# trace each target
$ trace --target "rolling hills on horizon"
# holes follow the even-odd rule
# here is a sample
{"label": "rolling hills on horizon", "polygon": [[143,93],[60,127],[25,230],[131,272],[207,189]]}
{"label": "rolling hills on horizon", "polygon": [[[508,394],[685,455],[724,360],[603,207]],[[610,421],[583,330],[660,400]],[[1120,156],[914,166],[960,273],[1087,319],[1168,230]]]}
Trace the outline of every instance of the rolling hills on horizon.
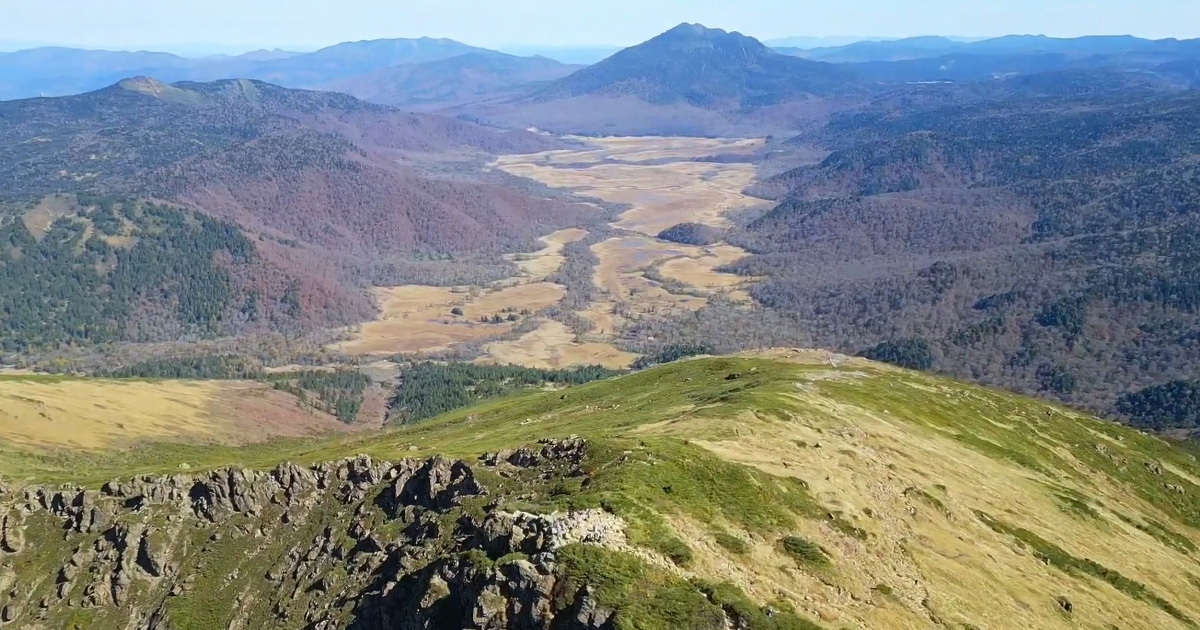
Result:
{"label": "rolling hills on horizon", "polygon": [[420,38],[414,39],[376,40],[342,43],[309,53],[259,51],[235,56],[217,56],[189,58],[167,53],[98,51],[63,48],[40,48],[0,54],[0,101],[43,96],[62,96],[92,91],[134,76],[146,75],[168,82],[187,80],[201,82],[226,79],[256,79],[294,88],[311,88],[401,64],[422,63],[485,50],[447,39]]}
{"label": "rolling hills on horizon", "polygon": [[[537,84],[565,78],[570,64],[557,65],[537,56],[517,57],[444,39],[421,38],[346,42],[307,53],[263,50],[234,56],[182,57],[166,53],[96,51],[48,47],[0,54],[0,100],[87,92],[139,74],[170,82],[250,78],[293,88],[328,88],[368,96],[380,103],[432,109],[461,106],[469,102],[524,97],[533,92],[555,89],[542,97],[584,96],[588,91],[605,90],[611,95],[631,95],[639,91],[619,67],[625,63],[636,65],[654,57],[653,48],[673,39],[678,43],[697,34],[720,57],[717,30],[685,24],[643,45],[603,52],[587,60],[602,66],[557,87]],[[1106,67],[1157,69],[1188,82],[1192,76],[1173,67],[1200,58],[1197,40],[1150,40],[1127,36],[1064,38],[1014,35],[989,39],[929,37],[858,41],[842,46],[806,48],[779,46],[771,51],[815,61],[829,62],[841,67],[840,90],[850,90],[854,82],[973,81],[1053,70]],[[830,69],[772,58],[758,40],[728,38],[727,49],[740,48],[760,65],[747,87],[758,80],[761,95],[783,100],[795,95],[795,83],[803,79],[805,95],[829,91],[834,85],[817,86],[818,74],[837,75]],[[653,81],[666,81],[673,71],[660,61],[656,71],[651,65],[632,72],[661,72]],[[718,100],[731,95],[709,93],[701,85],[691,98]],[[792,88],[767,90],[765,80],[771,76],[780,88],[793,81]],[[947,72],[944,66],[966,65],[972,69]],[[450,75],[437,82],[437,72]],[[683,82],[684,74],[668,79]]]}
{"label": "rolling hills on horizon", "polygon": [[840,46],[788,49],[789,53],[815,60],[836,62],[894,61],[939,57],[954,53],[1011,55],[1035,53],[1051,53],[1068,54],[1075,57],[1156,52],[1163,54],[1194,53],[1200,45],[1200,40],[1148,39],[1128,35],[1088,36],[1073,38],[1050,37],[1043,35],[1014,35],[966,41],[938,36],[930,36],[878,41],[860,41]]}
{"label": "rolling hills on horizon", "polygon": [[325,89],[350,94],[364,100],[415,111],[444,109],[484,100],[500,99],[534,91],[538,86],[567,76],[585,66],[564,64],[544,57],[521,57],[489,51],[478,51],[423,63],[400,64],[325,85]]}
{"label": "rolling hills on horizon", "polygon": [[824,123],[829,112],[859,106],[897,85],[947,83],[996,84],[1059,72],[1124,73],[1126,82],[1156,82],[1164,90],[1196,86],[1195,60],[1200,58],[1197,42],[1170,40],[1153,41],[1127,37],[1063,39],[1015,37],[966,42],[938,37],[852,44],[846,49],[886,52],[858,55],[829,52],[827,59],[816,53],[804,58],[774,50],[751,37],[693,24],[681,24],[665,33],[526,94],[451,108],[451,112],[496,124],[584,134],[681,135],[721,136],[782,134]]}

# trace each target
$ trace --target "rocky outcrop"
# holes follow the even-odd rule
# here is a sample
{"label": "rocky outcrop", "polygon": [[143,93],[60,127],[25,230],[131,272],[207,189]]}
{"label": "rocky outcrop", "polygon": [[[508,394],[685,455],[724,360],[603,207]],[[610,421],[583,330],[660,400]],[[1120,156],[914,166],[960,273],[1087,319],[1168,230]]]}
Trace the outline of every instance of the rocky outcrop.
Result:
{"label": "rocky outcrop", "polygon": [[24,538],[21,525],[21,517],[19,512],[9,510],[0,517],[0,551],[6,552],[12,554],[19,553],[24,548]]}
{"label": "rocky outcrop", "polygon": [[572,437],[560,440],[545,440],[536,447],[524,447],[517,449],[486,454],[482,459],[485,464],[504,470],[505,465],[518,468],[544,468],[546,473],[562,472],[564,467],[573,472],[577,472],[579,466],[587,455],[587,441],[577,437]]}
{"label": "rocky outcrop", "polygon": [[[171,628],[177,612],[202,610],[214,627],[396,628],[543,629],[599,630],[614,628],[614,612],[599,603],[592,588],[563,575],[555,553],[571,543],[627,548],[623,520],[600,510],[542,514],[504,509],[509,495],[483,484],[477,471],[484,467],[495,479],[550,479],[579,474],[588,448],[584,441],[570,438],[486,457],[476,464],[439,457],[387,463],[364,456],[308,467],[285,463],[270,471],[228,469],[190,475],[147,476],[105,483],[100,490],[0,487],[0,588],[0,623],[32,628],[61,627],[85,609],[95,628]],[[14,566],[38,566],[48,561],[55,567],[50,574],[2,576]]]}
{"label": "rocky outcrop", "polygon": [[398,511],[407,505],[442,511],[461,505],[463,497],[486,495],[486,490],[476,480],[469,466],[460,461],[454,462],[438,456],[425,462],[406,461],[387,472],[390,481],[378,498],[377,505],[391,517],[396,518]]}
{"label": "rocky outcrop", "polygon": [[480,549],[495,557],[520,553],[530,555],[545,551],[553,551],[572,543],[596,544],[616,549],[624,548],[626,544],[623,519],[599,510],[584,510],[563,514],[538,515],[518,512],[495,511],[488,513],[481,521],[465,517],[458,530],[470,543],[473,548]]}

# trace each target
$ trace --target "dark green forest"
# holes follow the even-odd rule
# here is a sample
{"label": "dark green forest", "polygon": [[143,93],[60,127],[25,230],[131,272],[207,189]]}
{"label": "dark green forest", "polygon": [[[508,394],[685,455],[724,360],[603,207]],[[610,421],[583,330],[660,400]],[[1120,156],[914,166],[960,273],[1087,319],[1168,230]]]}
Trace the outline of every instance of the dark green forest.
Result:
{"label": "dark green forest", "polygon": [[239,379],[256,380],[265,378],[265,373],[260,366],[243,357],[235,355],[204,355],[200,356],[150,359],[128,366],[101,372],[98,376],[113,378],[189,379],[208,380]]}
{"label": "dark green forest", "polygon": [[709,344],[699,343],[681,343],[677,344],[669,344],[658,349],[654,352],[640,357],[632,364],[633,369],[644,369],[655,365],[673,362],[688,357],[706,355],[715,353],[713,346]]}
{"label": "dark green forest", "polygon": [[1116,403],[1116,410],[1128,419],[1132,425],[1148,430],[1159,431],[1175,429],[1195,430],[1200,427],[1200,384],[1190,381],[1174,381],[1169,383],[1144,389],[1121,396]]}
{"label": "dark green forest", "polygon": [[714,244],[722,240],[724,236],[724,231],[718,228],[695,223],[681,223],[664,230],[657,235],[659,239],[688,245],[705,246]]}
{"label": "dark green forest", "polygon": [[928,341],[922,338],[911,338],[900,340],[884,342],[863,352],[862,356],[868,359],[884,362],[915,370],[927,370],[933,367],[934,361],[932,350]]}
{"label": "dark green forest", "polygon": [[305,404],[334,415],[343,423],[351,424],[357,421],[363,403],[365,390],[373,383],[369,377],[353,369],[309,370],[298,374],[292,373],[277,375],[268,375],[267,379],[273,381],[275,389],[293,394],[298,398],[301,404]]}
{"label": "dark green forest", "polygon": [[548,370],[510,366],[479,365],[464,363],[439,364],[435,363],[419,363],[402,371],[399,384],[389,403],[389,421],[396,423],[410,423],[434,417],[446,412],[482,401],[507,395],[526,389],[554,385],[561,386],[578,385],[614,376],[618,373],[599,366],[589,366],[570,369]]}
{"label": "dark green forest", "polygon": [[0,351],[27,352],[67,345],[188,337],[207,337],[227,333],[234,323],[263,316],[263,295],[239,288],[234,270],[255,261],[255,245],[234,226],[174,207],[106,196],[80,195],[77,200],[58,198],[56,205],[70,207],[53,219],[44,233],[31,232],[25,221],[27,211],[0,215]]}

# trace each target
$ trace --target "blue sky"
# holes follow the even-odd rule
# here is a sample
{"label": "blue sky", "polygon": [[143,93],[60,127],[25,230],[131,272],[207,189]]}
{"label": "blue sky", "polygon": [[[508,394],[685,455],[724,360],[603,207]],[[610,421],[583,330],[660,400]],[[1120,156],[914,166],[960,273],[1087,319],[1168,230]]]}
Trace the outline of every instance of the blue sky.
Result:
{"label": "blue sky", "polygon": [[1025,33],[1071,36],[1090,34],[1132,34],[1150,37],[1200,37],[1200,0],[424,0],[0,0],[0,40],[117,48],[136,46],[166,47],[200,43],[233,46],[283,46],[313,48],[348,40],[436,35],[487,47],[528,43],[549,45],[634,44],[685,20],[737,31],[764,39],[796,35],[846,35],[905,36],[931,34],[979,36]]}

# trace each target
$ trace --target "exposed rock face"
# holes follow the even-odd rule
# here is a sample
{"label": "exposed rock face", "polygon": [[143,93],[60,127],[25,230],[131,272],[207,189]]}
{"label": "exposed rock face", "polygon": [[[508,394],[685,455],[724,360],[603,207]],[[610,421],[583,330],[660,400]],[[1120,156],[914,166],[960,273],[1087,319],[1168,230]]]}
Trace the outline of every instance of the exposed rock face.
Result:
{"label": "exposed rock face", "polygon": [[577,543],[597,544],[613,548],[625,547],[624,521],[613,515],[599,510],[586,510],[563,515],[537,515],[524,513],[494,512],[488,514],[481,523],[470,522],[463,530],[472,532],[473,546],[487,552],[491,555],[502,556],[517,553],[532,555],[544,551],[554,551],[568,544]]}
{"label": "exposed rock face", "polygon": [[441,457],[435,457],[425,462],[405,461],[388,472],[389,484],[379,496],[377,503],[391,518],[396,518],[399,510],[407,506],[415,506],[428,509],[445,510],[461,504],[462,497],[483,495],[487,491],[476,481],[470,467],[463,462],[453,462]]}
{"label": "exposed rock face", "polygon": [[19,513],[9,512],[0,517],[0,550],[9,553],[19,553],[24,546],[24,542]]}
{"label": "exposed rock face", "polygon": [[[218,627],[287,627],[376,629],[613,629],[615,613],[598,602],[591,587],[565,578],[556,562],[556,551],[574,542],[625,548],[624,521],[600,510],[545,515],[503,509],[504,496],[490,492],[469,463],[438,457],[389,463],[361,457],[309,467],[283,463],[269,473],[237,469],[109,482],[99,490],[0,487],[0,623],[26,628],[55,628],[87,609],[93,628],[175,628],[174,614],[203,615]],[[490,455],[479,465],[502,477],[576,474],[587,447],[581,440],[546,441],[537,448]],[[12,566],[56,565],[51,575],[15,575]]]}

